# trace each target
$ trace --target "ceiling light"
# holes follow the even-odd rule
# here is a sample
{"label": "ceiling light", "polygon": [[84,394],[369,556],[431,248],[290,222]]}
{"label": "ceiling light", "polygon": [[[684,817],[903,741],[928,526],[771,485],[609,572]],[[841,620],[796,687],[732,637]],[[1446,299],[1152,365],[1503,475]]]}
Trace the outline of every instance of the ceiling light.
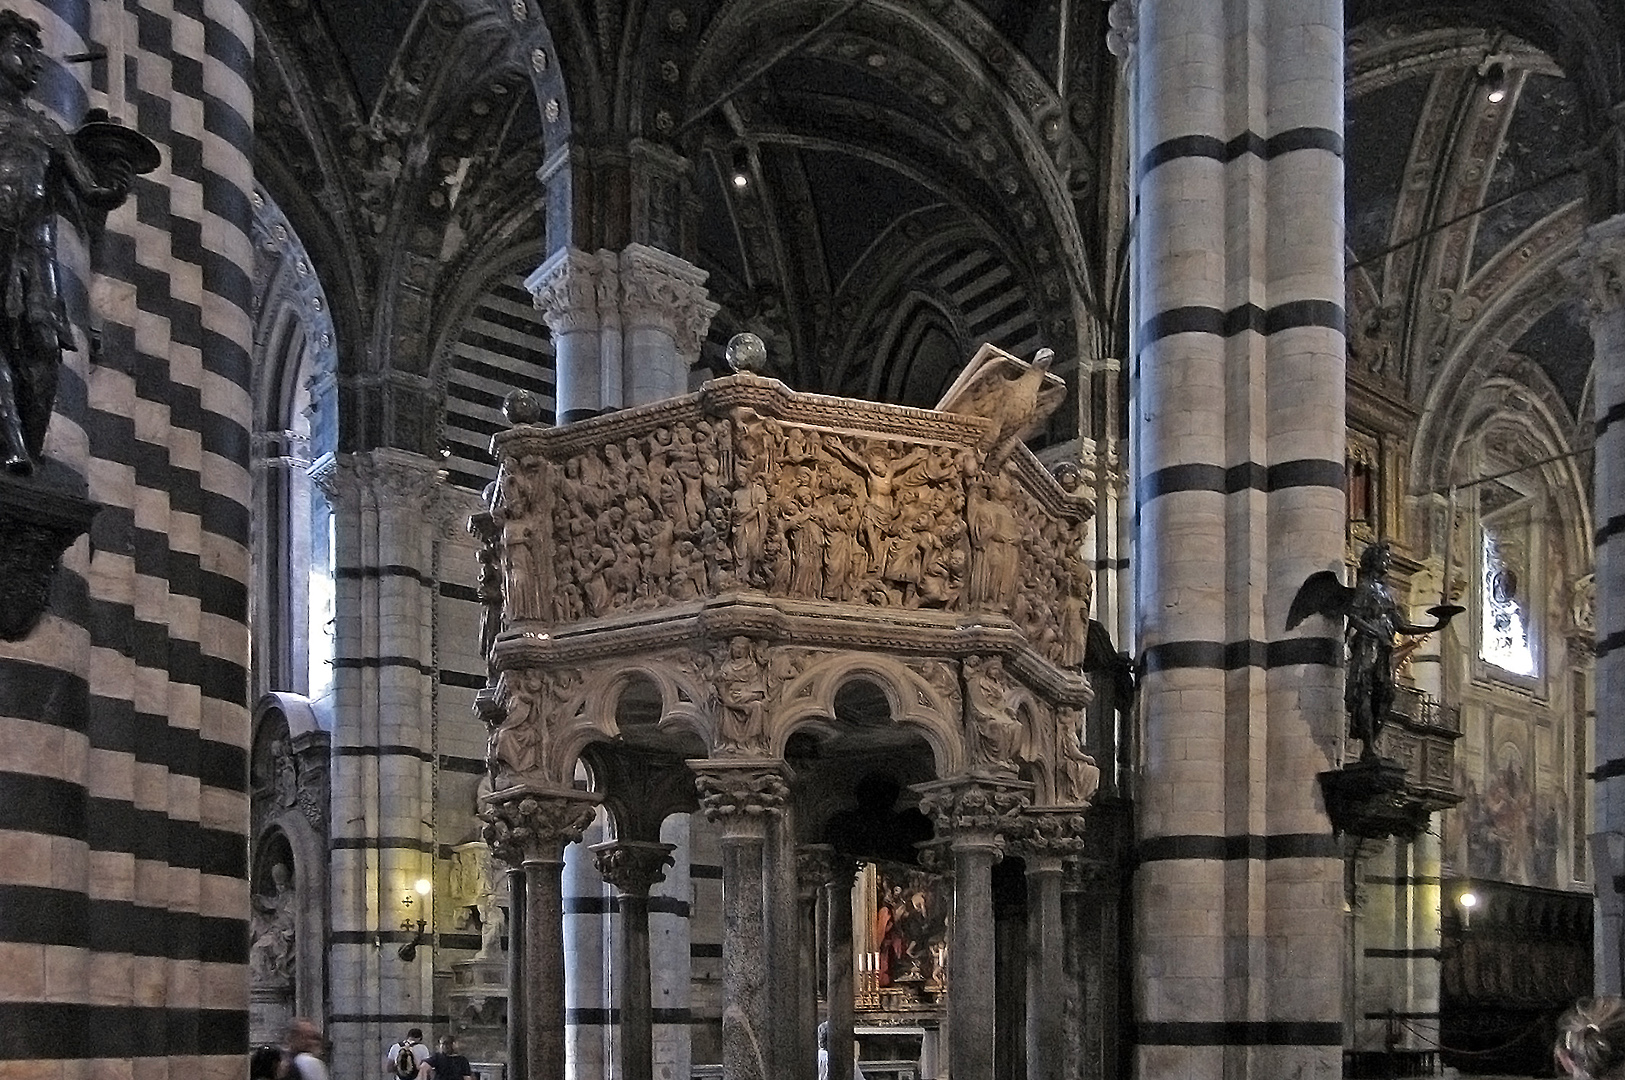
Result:
{"label": "ceiling light", "polygon": [[1477,68],[1477,75],[1486,92],[1487,100],[1492,103],[1499,103],[1505,100],[1507,93],[1507,72],[1506,61],[1511,58],[1501,54],[1496,54],[1485,58]]}
{"label": "ceiling light", "polygon": [[733,149],[731,159],[731,177],[733,185],[740,189],[746,188],[750,182],[749,156],[745,146],[738,146]]}

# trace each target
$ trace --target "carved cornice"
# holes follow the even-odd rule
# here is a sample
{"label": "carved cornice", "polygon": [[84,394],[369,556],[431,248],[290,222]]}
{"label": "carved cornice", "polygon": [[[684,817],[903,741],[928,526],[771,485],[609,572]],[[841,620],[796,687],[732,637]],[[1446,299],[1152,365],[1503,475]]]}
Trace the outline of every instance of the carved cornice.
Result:
{"label": "carved cornice", "polygon": [[1034,809],[1029,807],[1021,813],[1024,830],[1021,834],[1017,846],[1022,853],[1038,857],[1074,858],[1085,850],[1084,836],[1087,820],[1085,815],[1075,810]]}
{"label": "carved cornice", "polygon": [[1563,267],[1565,275],[1576,285],[1594,318],[1615,314],[1625,308],[1625,215],[1618,215],[1588,229],[1575,257]]}
{"label": "carved cornice", "polygon": [[860,862],[853,857],[838,853],[831,844],[804,844],[796,848],[798,886],[804,898],[810,898],[827,885],[850,888],[860,867]]}
{"label": "carved cornice", "polygon": [[597,807],[597,797],[577,790],[521,786],[491,793],[481,800],[480,819],[485,822],[481,835],[496,858],[515,868],[528,863],[561,861],[564,845],[580,840],[585,829],[592,823]]}
{"label": "carved cornice", "polygon": [[692,759],[687,763],[695,773],[701,809],[709,821],[721,823],[725,831],[739,827],[752,821],[763,822],[769,817],[781,814],[788,802],[790,793],[788,767],[781,761],[769,759],[731,761],[720,759]]}
{"label": "carved cornice", "polygon": [[592,846],[596,867],[603,879],[623,894],[645,897],[654,885],[665,880],[665,868],[674,865],[673,853],[676,849],[673,844],[619,840],[615,840]]}

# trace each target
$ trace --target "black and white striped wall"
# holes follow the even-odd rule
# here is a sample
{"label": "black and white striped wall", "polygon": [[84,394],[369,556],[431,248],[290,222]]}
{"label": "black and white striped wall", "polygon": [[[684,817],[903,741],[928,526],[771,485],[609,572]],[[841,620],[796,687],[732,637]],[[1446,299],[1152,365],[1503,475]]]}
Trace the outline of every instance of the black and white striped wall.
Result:
{"label": "black and white striped wall", "polygon": [[[10,6],[42,24],[47,70],[34,100],[70,130],[91,106],[102,106],[156,141],[164,155],[89,251],[69,227],[60,231],[66,283],[81,348],[67,357],[46,453],[84,477],[101,510],[90,532],[66,556],[51,611],[30,638],[0,648],[0,1074],[36,1076],[236,1077],[247,1039],[247,627],[251,250],[252,28],[241,0],[15,0]],[[104,60],[67,66],[59,58],[104,47]],[[100,332],[94,355],[85,335]]]}
{"label": "black and white striped wall", "polygon": [[1342,1042],[1343,860],[1319,801],[1316,774],[1334,765],[1342,736],[1340,629],[1317,618],[1288,636],[1284,626],[1292,595],[1312,571],[1340,567],[1343,553],[1344,360],[1343,285],[1343,25],[1341,0],[1158,0],[1137,4],[1138,36],[1129,71],[1134,150],[1134,352],[1132,360],[1137,636],[1143,668],[1143,763],[1136,877],[1137,1076],[1208,1079],[1339,1074]]}

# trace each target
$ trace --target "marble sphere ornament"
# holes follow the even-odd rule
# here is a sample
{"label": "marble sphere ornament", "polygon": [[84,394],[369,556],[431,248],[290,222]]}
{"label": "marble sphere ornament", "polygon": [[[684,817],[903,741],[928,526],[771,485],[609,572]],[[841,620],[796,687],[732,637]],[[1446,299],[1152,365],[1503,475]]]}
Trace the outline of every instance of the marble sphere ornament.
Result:
{"label": "marble sphere ornament", "polygon": [[761,338],[754,333],[743,332],[733,336],[726,345],[725,358],[731,369],[736,372],[758,373],[766,369],[767,363],[767,352],[765,344]]}
{"label": "marble sphere ornament", "polygon": [[517,389],[508,393],[504,398],[502,407],[503,415],[511,425],[540,423],[543,413],[541,398],[533,392],[525,389]]}

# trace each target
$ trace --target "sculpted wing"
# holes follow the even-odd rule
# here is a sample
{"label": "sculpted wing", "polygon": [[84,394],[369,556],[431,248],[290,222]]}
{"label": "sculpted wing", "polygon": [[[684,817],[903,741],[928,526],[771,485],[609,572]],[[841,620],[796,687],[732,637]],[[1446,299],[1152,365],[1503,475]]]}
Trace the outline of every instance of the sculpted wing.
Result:
{"label": "sculpted wing", "polygon": [[1323,570],[1310,575],[1300,587],[1290,606],[1286,629],[1291,630],[1312,614],[1317,614],[1330,618],[1341,618],[1346,615],[1354,590],[1342,583],[1337,574],[1329,570]]}

